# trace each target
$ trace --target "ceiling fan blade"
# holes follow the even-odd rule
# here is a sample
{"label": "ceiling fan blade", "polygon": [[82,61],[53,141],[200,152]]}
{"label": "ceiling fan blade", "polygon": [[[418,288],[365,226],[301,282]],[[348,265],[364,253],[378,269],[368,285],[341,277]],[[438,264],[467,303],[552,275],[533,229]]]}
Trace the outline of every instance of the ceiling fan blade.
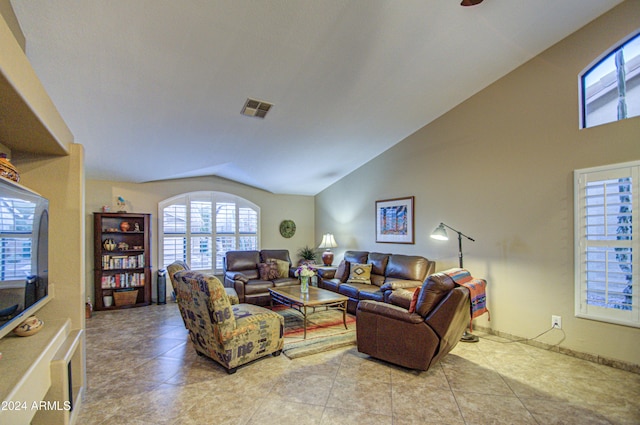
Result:
{"label": "ceiling fan blade", "polygon": [[484,0],[462,0],[461,5],[462,6],[473,6],[478,4],[482,2]]}

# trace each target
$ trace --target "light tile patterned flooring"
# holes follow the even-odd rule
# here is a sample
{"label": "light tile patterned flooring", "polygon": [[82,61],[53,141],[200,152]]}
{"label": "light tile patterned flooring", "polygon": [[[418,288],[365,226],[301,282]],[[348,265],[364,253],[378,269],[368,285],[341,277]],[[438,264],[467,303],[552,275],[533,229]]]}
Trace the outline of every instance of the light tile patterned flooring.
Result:
{"label": "light tile patterned flooring", "polygon": [[264,358],[239,369],[236,374],[229,375],[213,361],[197,356],[187,341],[188,337],[175,304],[97,313],[87,321],[87,364],[88,388],[77,424],[139,425],[160,424],[341,424],[439,424],[640,424],[640,375],[615,369],[518,343],[501,343],[497,338],[488,336],[477,343],[459,343],[453,351],[428,372],[418,373],[369,358],[352,347],[292,360],[284,356]]}

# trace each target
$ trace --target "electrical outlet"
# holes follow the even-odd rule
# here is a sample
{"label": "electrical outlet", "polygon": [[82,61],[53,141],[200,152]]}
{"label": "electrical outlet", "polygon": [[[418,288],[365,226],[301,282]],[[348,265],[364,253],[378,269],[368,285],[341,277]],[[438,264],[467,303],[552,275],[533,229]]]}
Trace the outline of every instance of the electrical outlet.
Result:
{"label": "electrical outlet", "polygon": [[552,326],[553,328],[562,329],[562,321],[561,316],[552,315]]}

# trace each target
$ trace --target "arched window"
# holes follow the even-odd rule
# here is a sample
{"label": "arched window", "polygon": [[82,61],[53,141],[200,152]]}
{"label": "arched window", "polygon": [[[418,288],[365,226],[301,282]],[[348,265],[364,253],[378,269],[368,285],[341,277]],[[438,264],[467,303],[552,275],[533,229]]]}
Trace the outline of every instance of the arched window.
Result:
{"label": "arched window", "polygon": [[612,47],[602,55],[580,74],[580,80],[581,128],[587,128],[640,115],[640,33],[637,32],[626,39]]}
{"label": "arched window", "polygon": [[225,252],[233,250],[259,250],[259,207],[243,198],[223,192],[191,192],[167,199],[159,203],[159,216],[161,220],[159,224],[160,256],[163,268],[177,260],[186,261],[192,269],[216,273],[222,273]]}

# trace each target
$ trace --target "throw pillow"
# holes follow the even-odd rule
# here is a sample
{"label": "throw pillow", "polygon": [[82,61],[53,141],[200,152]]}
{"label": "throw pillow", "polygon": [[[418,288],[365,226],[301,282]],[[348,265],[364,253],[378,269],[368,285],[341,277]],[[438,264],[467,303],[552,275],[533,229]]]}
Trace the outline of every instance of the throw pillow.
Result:
{"label": "throw pillow", "polygon": [[372,264],[365,264],[353,263],[350,267],[350,274],[347,283],[371,284],[371,276]]}
{"label": "throw pillow", "polygon": [[334,278],[338,279],[342,283],[346,282],[349,277],[350,264],[347,260],[342,260],[339,265],[335,273]]}
{"label": "throw pillow", "polygon": [[421,287],[417,287],[414,292],[412,298],[409,310],[409,313],[413,313],[416,311],[416,307],[419,296],[420,295]]}
{"label": "throw pillow", "polygon": [[278,277],[281,278],[285,278],[289,277],[289,272],[290,266],[288,261],[280,260],[277,259],[276,261],[278,272]]}
{"label": "throw pillow", "polygon": [[259,263],[258,265],[260,277],[261,280],[272,280],[278,278],[278,270],[276,262],[270,262],[268,263]]}

